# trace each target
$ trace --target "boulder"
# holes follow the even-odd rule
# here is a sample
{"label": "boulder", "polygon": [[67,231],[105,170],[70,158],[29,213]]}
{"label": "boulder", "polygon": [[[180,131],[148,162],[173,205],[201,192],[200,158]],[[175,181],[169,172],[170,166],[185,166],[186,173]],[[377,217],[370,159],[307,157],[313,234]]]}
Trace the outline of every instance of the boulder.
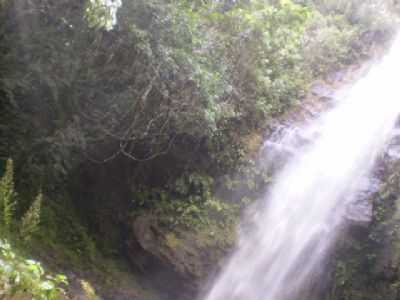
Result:
{"label": "boulder", "polygon": [[377,177],[373,176],[371,177],[363,178],[359,184],[359,188],[358,192],[353,200],[349,202],[346,208],[345,217],[347,224],[351,227],[359,227],[367,229],[373,220],[373,203],[371,199],[379,190],[381,185],[381,181]]}
{"label": "boulder", "polygon": [[317,82],[311,86],[311,93],[315,96],[316,96],[321,100],[326,101],[330,101],[334,99],[335,91],[334,89],[333,89],[329,86],[323,83],[319,82]]}
{"label": "boulder", "polygon": [[227,245],[220,242],[219,238],[213,238],[213,229],[206,230],[206,229],[196,231],[185,228],[168,228],[167,226],[160,224],[160,218],[152,214],[148,213],[135,218],[131,222],[130,226],[131,231],[127,241],[127,255],[132,265],[150,277],[153,282],[157,284],[156,288],[167,294],[167,299],[194,299],[194,296],[199,290],[211,272],[216,270],[218,263],[226,253],[227,249]]}
{"label": "boulder", "polygon": [[348,73],[348,70],[344,69],[345,70],[341,70],[333,72],[332,71],[329,75],[328,73],[327,80],[328,82],[334,84],[340,82],[342,82],[346,77]]}

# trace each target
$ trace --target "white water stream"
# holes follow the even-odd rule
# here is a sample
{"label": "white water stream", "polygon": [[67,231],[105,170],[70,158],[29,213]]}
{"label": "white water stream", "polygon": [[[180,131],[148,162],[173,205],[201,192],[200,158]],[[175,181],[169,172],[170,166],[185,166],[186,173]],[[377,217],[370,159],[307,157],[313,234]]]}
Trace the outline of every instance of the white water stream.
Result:
{"label": "white water stream", "polygon": [[389,139],[400,110],[400,39],[397,38],[388,54],[351,88],[345,99],[341,99],[332,109],[313,122],[307,130],[317,133],[313,141],[293,156],[277,176],[274,185],[258,206],[257,213],[253,214],[250,222],[254,225],[247,229],[242,228],[237,248],[208,294],[205,300],[307,300],[316,298],[309,291],[306,296],[302,293],[306,286],[323,272],[324,263],[336,240],[339,226],[344,220],[343,216],[346,206],[358,192],[360,180],[371,172],[375,160]]}

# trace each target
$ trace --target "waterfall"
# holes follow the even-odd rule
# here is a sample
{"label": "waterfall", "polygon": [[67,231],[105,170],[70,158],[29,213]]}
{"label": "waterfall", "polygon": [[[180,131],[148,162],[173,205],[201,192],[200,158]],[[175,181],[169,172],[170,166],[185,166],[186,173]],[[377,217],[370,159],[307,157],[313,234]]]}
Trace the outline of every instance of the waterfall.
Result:
{"label": "waterfall", "polygon": [[252,225],[241,228],[237,247],[206,297],[206,300],[301,300],[319,299],[312,291],[304,295],[304,288],[324,274],[324,265],[337,239],[339,230],[344,221],[345,208],[355,197],[360,188],[360,181],[371,173],[375,161],[389,139],[400,110],[400,39],[396,39],[388,53],[379,63],[372,67],[366,75],[351,87],[346,96],[335,103],[334,107],[324,113],[307,128],[315,133],[313,141],[297,150],[277,175],[273,185],[266,195],[258,201],[256,212],[249,215],[250,220],[244,220]]}

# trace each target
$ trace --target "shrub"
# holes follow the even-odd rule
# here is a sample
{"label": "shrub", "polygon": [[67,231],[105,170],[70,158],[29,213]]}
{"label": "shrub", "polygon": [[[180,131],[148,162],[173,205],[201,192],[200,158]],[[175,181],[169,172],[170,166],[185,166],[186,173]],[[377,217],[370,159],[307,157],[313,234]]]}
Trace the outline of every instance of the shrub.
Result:
{"label": "shrub", "polygon": [[41,191],[37,196],[28,210],[24,215],[22,218],[20,226],[20,235],[23,240],[26,241],[30,240],[33,237],[31,236],[37,232],[38,232],[40,223],[41,209],[43,199],[43,195]]}
{"label": "shrub", "polygon": [[11,159],[7,159],[6,168],[5,172],[3,176],[0,180],[0,232],[4,235],[10,233],[11,226],[13,219],[16,202],[15,203],[15,198],[16,194],[14,190],[14,177],[13,162]]}
{"label": "shrub", "polygon": [[385,0],[311,0],[310,2],[315,5],[318,10],[325,16],[339,15],[344,17],[351,24],[359,28],[361,32],[368,31],[374,31],[389,32],[393,33],[397,26],[398,20],[399,5],[397,1]]}
{"label": "shrub", "polygon": [[324,16],[318,12],[314,12],[313,18],[310,22],[303,40],[302,54],[304,58],[304,66],[310,70],[313,78],[320,76],[351,63],[358,58],[359,53],[355,52],[352,47],[353,42],[359,38],[359,31],[348,22],[344,16],[338,15]]}
{"label": "shrub", "polygon": [[33,260],[28,260],[23,258],[14,252],[10,244],[3,240],[0,240],[0,297],[9,297],[18,296],[33,297],[30,299],[39,300],[53,300],[58,299],[65,292],[61,286],[67,284],[66,277],[62,275],[53,276],[46,273],[40,263]]}

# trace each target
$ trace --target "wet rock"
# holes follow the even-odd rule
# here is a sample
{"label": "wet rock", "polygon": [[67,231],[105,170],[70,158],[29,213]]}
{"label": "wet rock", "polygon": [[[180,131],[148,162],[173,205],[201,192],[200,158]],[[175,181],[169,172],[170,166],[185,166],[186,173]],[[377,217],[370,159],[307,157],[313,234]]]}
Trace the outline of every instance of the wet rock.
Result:
{"label": "wet rock", "polygon": [[358,226],[367,228],[370,223],[371,223],[373,215],[373,206],[371,202],[367,200],[360,200],[352,203],[347,207],[346,212],[346,218],[347,220],[350,224],[350,226]]}
{"label": "wet rock", "polygon": [[350,235],[345,236],[337,255],[338,260],[336,273],[334,277],[336,281],[336,287],[340,286],[340,290],[333,288],[331,299],[398,300],[400,295],[398,287],[400,280],[400,198],[400,160],[395,160],[387,154],[391,147],[389,144],[384,156],[378,162],[372,179],[366,180],[360,193],[353,206],[347,209],[346,217],[352,225],[350,231]]}
{"label": "wet rock", "polygon": [[361,38],[362,42],[367,45],[377,44],[381,44],[386,42],[388,39],[388,35],[389,33],[382,30],[371,30],[364,32]]}
{"label": "wet rock", "polygon": [[330,87],[325,84],[321,83],[315,83],[311,88],[311,93],[315,96],[319,97],[320,100],[329,101],[334,99],[335,91]]}
{"label": "wet rock", "polygon": [[357,184],[357,188],[358,190],[354,198],[349,200],[346,209],[345,217],[350,225],[351,226],[356,226],[367,227],[373,220],[373,203],[372,198],[379,192],[382,182],[379,177],[374,174],[367,177],[362,178]]}
{"label": "wet rock", "polygon": [[348,73],[347,70],[338,70],[340,71],[333,72],[327,75],[327,81],[330,83],[337,83],[343,81],[346,77]]}
{"label": "wet rock", "polygon": [[398,128],[395,130],[394,130],[392,138],[386,149],[385,154],[386,158],[387,158],[393,161],[394,160],[395,161],[400,159],[400,129]]}
{"label": "wet rock", "polygon": [[400,145],[396,145],[391,147],[385,153],[388,157],[389,158],[393,160],[399,160],[400,158]]}

